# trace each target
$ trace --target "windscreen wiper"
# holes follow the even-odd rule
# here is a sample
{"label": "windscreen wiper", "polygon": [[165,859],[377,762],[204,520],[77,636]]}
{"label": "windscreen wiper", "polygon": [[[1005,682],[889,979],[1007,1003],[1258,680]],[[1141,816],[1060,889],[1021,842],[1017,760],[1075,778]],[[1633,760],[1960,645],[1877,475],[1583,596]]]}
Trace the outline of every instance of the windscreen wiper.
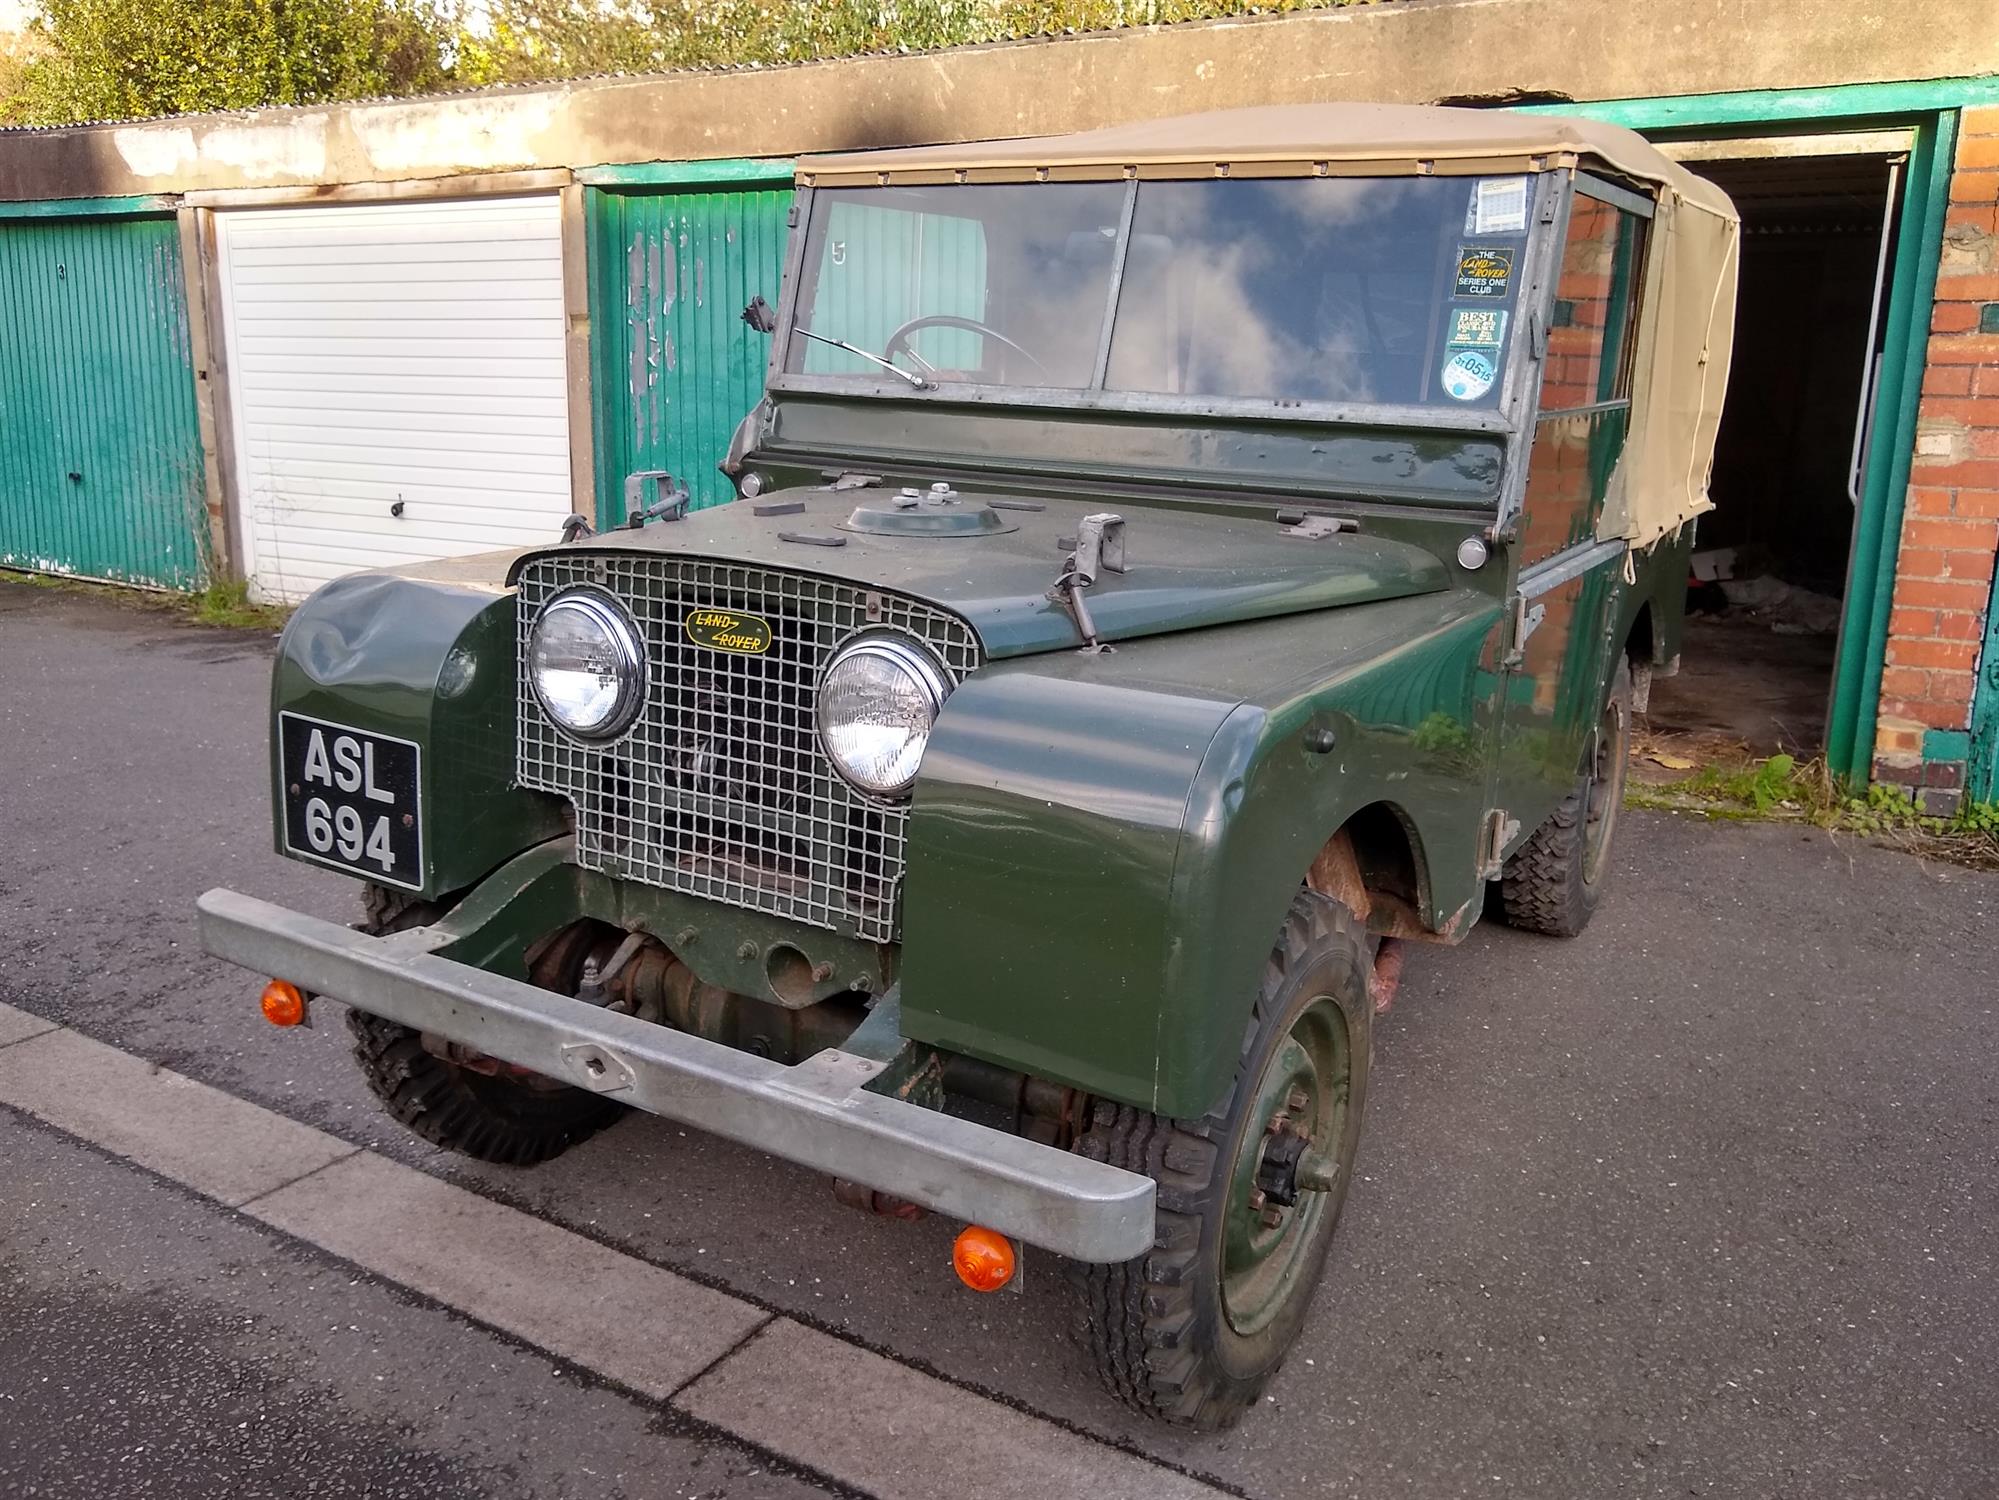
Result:
{"label": "windscreen wiper", "polygon": [[821,334],[795,324],[793,331],[806,337],[861,357],[909,382],[914,389],[931,389],[931,382],[912,372],[895,365],[888,359],[842,340]]}

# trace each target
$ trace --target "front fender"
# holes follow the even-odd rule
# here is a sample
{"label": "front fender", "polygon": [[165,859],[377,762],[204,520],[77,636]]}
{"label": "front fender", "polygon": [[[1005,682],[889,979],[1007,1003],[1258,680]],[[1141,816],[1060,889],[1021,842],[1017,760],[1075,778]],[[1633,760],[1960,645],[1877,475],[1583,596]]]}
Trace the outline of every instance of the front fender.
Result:
{"label": "front fender", "polygon": [[[386,573],[362,573],[327,583],[294,612],[282,635],[272,681],[272,724],[282,711],[415,741],[422,750],[423,896],[435,897],[466,888],[522,850],[565,831],[564,809],[556,799],[514,787],[517,693],[515,595],[484,585]],[[279,853],[286,853],[276,734],[272,734],[273,838]]]}
{"label": "front fender", "polygon": [[926,754],[911,818],[903,920],[903,1022],[904,1034],[1111,1096],[1146,1103],[1158,1096],[1160,1025],[1169,1010],[1159,988],[1173,934],[1173,884],[1189,799],[1210,744],[1235,708],[1234,703],[1014,671],[975,676],[954,692]]}
{"label": "front fender", "polygon": [[[1487,660],[1497,607],[1462,594],[1369,605],[1364,616],[1319,614],[1131,644],[1112,657],[1039,657],[970,678],[947,703],[926,758],[912,813],[903,923],[903,1027],[910,1036],[1172,1116],[1202,1114],[1229,1088],[1262,967],[1285,911],[1323,843],[1359,809],[1385,802],[1413,832],[1423,880],[1418,910],[1430,927],[1447,927],[1481,891],[1475,863],[1498,681]],[[1250,679],[1276,684],[1254,698],[1221,687]]]}

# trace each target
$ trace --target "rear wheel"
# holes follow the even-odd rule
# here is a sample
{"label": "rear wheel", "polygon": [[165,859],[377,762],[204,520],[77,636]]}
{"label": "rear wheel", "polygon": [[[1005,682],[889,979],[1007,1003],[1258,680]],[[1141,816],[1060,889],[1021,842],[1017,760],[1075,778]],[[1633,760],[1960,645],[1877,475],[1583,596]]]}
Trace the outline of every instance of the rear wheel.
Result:
{"label": "rear wheel", "polygon": [[1077,1151],[1152,1176],[1158,1185],[1157,1238],[1153,1251],[1128,1263],[1080,1266],[1082,1333],[1110,1393],[1145,1415],[1208,1430],[1230,1426],[1254,1403],[1294,1343],[1309,1311],[1350,1181],[1367,1091],[1373,1015],[1367,989],[1371,945],[1362,924],[1346,909],[1311,892],[1300,892],[1271,952],[1231,1093],[1215,1111],[1197,1120],[1170,1120],[1127,1105],[1098,1100]]}
{"label": "rear wheel", "polygon": [[1608,875],[1610,850],[1624,794],[1631,735],[1631,679],[1628,661],[1620,657],[1573,791],[1506,863],[1501,878],[1501,896],[1506,919],[1512,926],[1553,936],[1571,937],[1580,933],[1593,915]]}
{"label": "rear wheel", "polygon": [[[548,1160],[612,1123],[623,1111],[618,1103],[556,1081],[469,1056],[457,1061],[429,1050],[420,1032],[350,1007],[347,1018],[354,1040],[354,1054],[368,1085],[395,1119],[432,1144],[475,1158],[507,1165],[528,1166]],[[442,914],[437,907],[372,884],[365,892],[366,930],[378,934],[427,923]],[[557,940],[538,958],[532,978],[542,987],[572,994],[579,980],[588,942]]]}

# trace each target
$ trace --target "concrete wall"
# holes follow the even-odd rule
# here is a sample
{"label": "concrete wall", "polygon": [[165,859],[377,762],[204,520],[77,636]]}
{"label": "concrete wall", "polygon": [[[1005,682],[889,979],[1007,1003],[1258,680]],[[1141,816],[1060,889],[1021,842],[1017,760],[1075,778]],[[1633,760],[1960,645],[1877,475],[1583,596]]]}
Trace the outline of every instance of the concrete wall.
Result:
{"label": "concrete wall", "polygon": [[1999,73],[1999,5],[1992,0],[1387,0],[1336,10],[757,71],[684,74],[488,92],[406,102],[261,111],[55,131],[0,133],[0,200],[325,185],[641,161],[786,156],[812,150],[1065,132],[1125,120],[1246,104],[1354,98],[1417,102],[1523,93],[1581,99],[1611,99]]}

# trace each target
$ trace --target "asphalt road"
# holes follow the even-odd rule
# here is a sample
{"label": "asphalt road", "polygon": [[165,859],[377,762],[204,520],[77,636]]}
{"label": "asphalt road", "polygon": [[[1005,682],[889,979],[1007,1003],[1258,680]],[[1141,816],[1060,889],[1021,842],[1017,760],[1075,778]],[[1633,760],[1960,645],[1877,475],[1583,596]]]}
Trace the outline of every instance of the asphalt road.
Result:
{"label": "asphalt road", "polygon": [[[341,1026],[281,1034],[255,1017],[255,981],[198,953],[192,898],[216,883],[334,915],[350,910],[351,884],[271,854],[266,805],[266,638],[192,629],[126,605],[0,582],[0,919],[13,944],[0,976],[3,1000],[826,1332],[1253,1496],[1995,1496],[1999,1479],[1999,879],[1793,828],[1633,814],[1623,826],[1616,881],[1588,934],[1566,945],[1481,926],[1459,949],[1415,951],[1396,1008],[1378,1029],[1373,1103],[1354,1192],[1311,1325],[1263,1409],[1233,1434],[1207,1439],[1145,1426],[1103,1398],[1067,1332],[1070,1305],[1055,1263],[1031,1260],[1023,1297],[973,1298],[950,1276],[947,1223],[877,1223],[841,1207],[812,1175],[651,1118],[634,1117],[557,1163],[525,1174],[441,1157],[379,1117],[344,1054]],[[592,1494],[598,1438],[655,1466],[644,1492],[791,1493],[814,1476],[766,1473],[755,1453],[647,1421],[643,1404],[550,1374],[529,1352],[50,1134],[14,1119],[0,1142],[0,1397],[47,1379],[119,1397],[121,1442],[183,1444],[267,1398],[283,1414],[286,1452],[341,1493]],[[0,1407],[0,1493],[119,1493],[20,1467],[13,1453],[54,1451],[75,1406],[43,1397]],[[351,1323],[399,1351],[393,1385],[351,1361]],[[259,1492],[192,1480],[175,1494]]]}
{"label": "asphalt road", "polygon": [[0,1114],[0,1318],[0,1495],[130,1500],[312,1500],[364,1496],[389,1500],[526,1500],[530,1497],[719,1496],[782,1500],[825,1493],[821,1486],[712,1436],[669,1430],[655,1411],[522,1348],[15,1115]]}

